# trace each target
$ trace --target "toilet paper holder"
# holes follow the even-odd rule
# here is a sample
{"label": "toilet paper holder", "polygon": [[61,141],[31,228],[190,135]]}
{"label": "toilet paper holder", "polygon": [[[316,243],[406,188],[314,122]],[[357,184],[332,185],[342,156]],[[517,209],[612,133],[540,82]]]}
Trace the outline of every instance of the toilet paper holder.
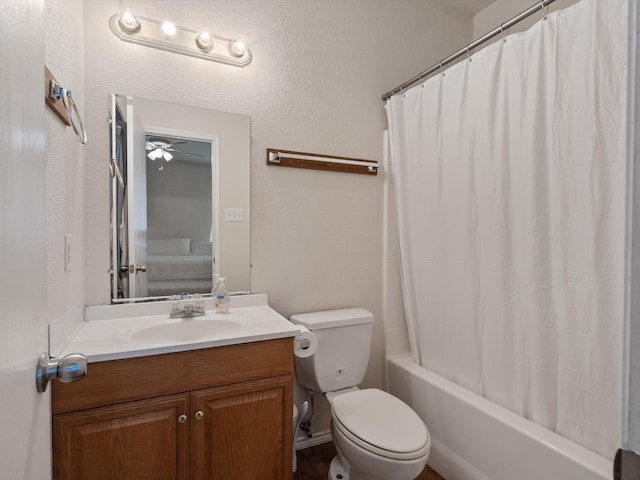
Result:
{"label": "toilet paper holder", "polygon": [[307,358],[313,355],[317,349],[318,345],[318,336],[305,327],[300,325],[297,325],[299,332],[294,339],[294,355],[299,358]]}
{"label": "toilet paper holder", "polygon": [[295,342],[295,346],[299,348],[304,350],[308,349],[311,345],[311,344],[310,340],[305,338],[306,339],[296,339]]}

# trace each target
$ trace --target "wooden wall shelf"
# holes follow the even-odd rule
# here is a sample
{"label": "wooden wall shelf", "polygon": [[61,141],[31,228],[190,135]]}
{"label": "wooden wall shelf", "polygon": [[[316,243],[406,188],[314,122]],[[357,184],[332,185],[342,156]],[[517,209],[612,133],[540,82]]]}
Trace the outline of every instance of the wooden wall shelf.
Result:
{"label": "wooden wall shelf", "polygon": [[267,165],[274,166],[298,168],[319,170],[341,172],[363,174],[376,176],[377,172],[380,167],[376,161],[345,157],[341,157],[294,151],[268,148],[266,154],[266,161]]}

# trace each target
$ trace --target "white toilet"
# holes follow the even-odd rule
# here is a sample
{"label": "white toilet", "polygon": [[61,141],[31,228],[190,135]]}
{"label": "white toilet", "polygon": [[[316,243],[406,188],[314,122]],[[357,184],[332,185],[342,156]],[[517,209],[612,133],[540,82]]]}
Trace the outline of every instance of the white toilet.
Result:
{"label": "white toilet", "polygon": [[359,390],[357,386],[363,379],[367,368],[373,323],[373,314],[359,307],[339,310],[293,315],[291,321],[307,328],[318,337],[318,347],[314,354],[306,358],[295,357],[297,381],[302,385],[311,390],[325,394],[331,405],[332,415],[331,433],[338,455],[332,460],[328,480],[413,480],[420,474],[426,465],[431,445],[429,432],[419,416],[404,402],[383,391],[376,389]]}

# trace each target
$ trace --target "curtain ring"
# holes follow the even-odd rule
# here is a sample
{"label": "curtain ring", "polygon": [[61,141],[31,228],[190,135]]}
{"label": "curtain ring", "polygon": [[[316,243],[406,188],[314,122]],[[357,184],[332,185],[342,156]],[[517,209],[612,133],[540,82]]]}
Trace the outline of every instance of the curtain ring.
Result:
{"label": "curtain ring", "polygon": [[469,45],[467,45],[466,48],[466,53],[468,61],[471,62],[472,60],[470,56],[469,47]]}
{"label": "curtain ring", "polygon": [[543,16],[542,20],[547,20],[549,5],[550,4],[545,4],[545,0],[541,0],[541,9],[543,12]]}
{"label": "curtain ring", "polygon": [[443,65],[441,61],[439,64],[439,65],[442,76],[446,76],[445,75],[443,68]]}
{"label": "curtain ring", "polygon": [[503,22],[500,26],[500,30],[501,38],[504,44],[505,41],[506,42],[504,35],[504,25]]}

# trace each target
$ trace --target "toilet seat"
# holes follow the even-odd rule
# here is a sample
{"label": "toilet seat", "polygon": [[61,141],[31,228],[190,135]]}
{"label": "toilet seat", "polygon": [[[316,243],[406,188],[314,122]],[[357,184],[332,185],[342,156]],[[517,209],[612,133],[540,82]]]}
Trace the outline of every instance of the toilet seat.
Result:
{"label": "toilet seat", "polygon": [[397,398],[383,391],[376,389],[367,389],[348,392],[334,397],[332,403],[332,415],[335,427],[346,437],[355,444],[368,451],[387,458],[402,460],[411,460],[427,455],[430,449],[430,438],[429,433],[419,416],[407,405]]}

